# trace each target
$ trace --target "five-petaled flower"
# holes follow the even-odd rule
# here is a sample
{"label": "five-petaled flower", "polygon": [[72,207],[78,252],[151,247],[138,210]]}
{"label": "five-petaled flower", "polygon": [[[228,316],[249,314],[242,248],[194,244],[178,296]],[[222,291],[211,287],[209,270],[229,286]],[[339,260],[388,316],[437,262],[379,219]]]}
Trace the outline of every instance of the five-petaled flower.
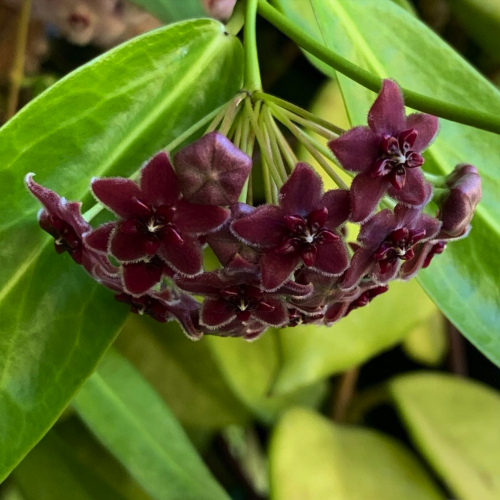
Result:
{"label": "five-petaled flower", "polygon": [[280,191],[279,206],[269,205],[261,206],[248,215],[232,223],[231,228],[234,234],[246,243],[261,248],[263,253],[261,260],[262,282],[265,290],[276,290],[286,282],[297,267],[302,263],[306,266],[314,268],[325,275],[334,276],[339,275],[348,267],[348,257],[345,244],[338,230],[347,221],[350,211],[349,190],[332,190],[323,194],[321,180],[311,167],[300,162]]}
{"label": "five-petaled flower", "polygon": [[360,246],[354,253],[350,266],[339,284],[342,289],[349,290],[355,287],[365,277],[369,277],[377,284],[386,284],[396,277],[401,262],[408,261],[415,257],[415,248],[427,241],[432,239],[438,234],[441,224],[438,220],[426,214],[421,213],[421,209],[397,205],[393,211],[385,209],[377,213],[362,226],[358,239]]}
{"label": "five-petaled flower", "polygon": [[391,80],[384,80],[381,91],[368,113],[368,127],[363,126],[355,127],[336,139],[330,141],[329,146],[343,167],[349,171],[359,172],[351,184],[352,206],[351,221],[362,222],[371,215],[386,192],[393,198],[406,205],[413,206],[421,205],[426,197],[426,189],[423,174],[419,168],[424,162],[421,152],[427,148],[437,134],[438,128],[438,119],[432,115],[417,113],[405,116],[403,96],[397,84]]}
{"label": "five-petaled flower", "polygon": [[226,222],[229,216],[229,210],[223,207],[191,204],[182,198],[177,182],[177,178],[166,153],[162,152],[154,157],[143,167],[139,185],[131,180],[120,178],[92,179],[92,189],[97,199],[112,211],[120,218],[118,222],[108,223],[85,235],[85,242],[88,247],[104,253],[108,252],[125,266],[124,277],[126,288],[135,295],[155,284],[153,277],[159,281],[164,271],[169,268],[183,275],[193,276],[202,272],[202,246],[198,239],[199,236],[214,231]]}

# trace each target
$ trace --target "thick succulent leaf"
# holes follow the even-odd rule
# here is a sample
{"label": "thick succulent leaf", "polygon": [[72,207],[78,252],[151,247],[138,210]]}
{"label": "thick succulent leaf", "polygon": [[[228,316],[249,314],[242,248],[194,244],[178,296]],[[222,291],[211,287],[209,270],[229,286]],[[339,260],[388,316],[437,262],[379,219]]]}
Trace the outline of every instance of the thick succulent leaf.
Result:
{"label": "thick succulent leaf", "polygon": [[182,428],[161,398],[133,366],[122,356],[112,349],[103,359],[96,371],[83,387],[75,399],[73,404],[81,418],[102,443],[107,447],[152,498],[159,500],[228,500],[228,496],[213,478],[187,437]]}
{"label": "thick succulent leaf", "polygon": [[23,460],[14,471],[12,476],[26,500],[68,500],[68,495],[74,500],[127,500],[97,475],[78,461],[73,452],[54,432],[49,432]]}
{"label": "thick succulent leaf", "polygon": [[250,412],[234,394],[223,377],[207,342],[194,342],[186,338],[177,323],[172,322],[165,325],[148,318],[133,315],[129,318],[115,344],[119,351],[127,357],[142,374],[168,405],[171,410],[184,426],[211,429],[218,429],[234,424],[244,425],[250,419]]}
{"label": "thick succulent leaf", "polygon": [[399,343],[410,330],[429,318],[437,312],[433,303],[429,300],[416,282],[391,283],[388,292],[375,298],[373,302],[367,306],[353,311],[348,317],[329,327],[306,325],[280,330],[282,348],[283,366],[272,390],[277,393],[287,393],[304,385],[318,381],[362,363],[379,353]]}
{"label": "thick succulent leaf", "polygon": [[201,0],[131,0],[136,4],[152,14],[165,23],[170,23],[187,19],[206,17],[206,13],[203,8]]}
{"label": "thick succulent leaf", "polygon": [[[182,23],[147,34],[115,49],[63,79],[21,111],[17,116],[0,130],[0,213],[0,261],[7,264],[0,267],[0,373],[0,481],[9,472],[50,427],[81,384],[92,372],[99,358],[117,333],[126,315],[125,309],[114,301],[110,292],[99,288],[66,256],[57,256],[53,249],[53,243],[37,225],[36,214],[40,206],[24,189],[23,178],[27,172],[36,171],[37,181],[69,199],[80,199],[85,196],[92,176],[130,175],[149,157],[230,99],[241,86],[242,62],[241,45],[236,38],[225,35],[222,24],[210,19]],[[219,74],[229,75],[222,82]]]}
{"label": "thick succulent leaf", "polygon": [[283,365],[283,345],[277,331],[270,328],[264,335],[252,344],[238,338],[205,337],[201,342],[206,342],[213,353],[220,369],[228,384],[241,401],[265,423],[271,423],[289,408],[298,405],[312,407],[317,407],[325,394],[326,386],[324,382],[315,380],[310,383],[306,383],[298,389],[293,388],[288,394],[282,395],[274,393],[274,386],[278,375]]}
{"label": "thick succulent leaf", "polygon": [[[419,20],[390,0],[305,0],[274,0],[283,12],[306,31],[330,48],[360,66],[382,77],[395,78],[402,86],[442,100],[491,113],[500,113],[500,92],[487,81],[452,49]],[[500,190],[500,177],[497,161],[500,151],[500,136],[442,120],[440,134],[426,154],[425,168],[440,174],[450,172],[457,163],[467,162],[477,166],[483,178],[483,199],[472,222],[473,230],[468,238],[450,245],[444,254],[435,259],[430,268],[420,273],[420,280],[426,291],[454,324],[463,333],[494,362],[500,365],[500,337],[497,332],[500,321],[500,288],[498,284],[498,269],[500,265],[497,249],[500,244],[500,206],[497,201]],[[366,123],[366,114],[376,95],[340,74],[338,79],[352,125]],[[323,64],[319,64],[321,69],[334,76],[333,71]]]}
{"label": "thick succulent leaf", "polygon": [[366,429],[336,425],[319,415],[304,409],[294,409],[287,413],[275,429],[270,449],[271,500],[360,500],[373,499],[396,500],[445,500],[443,496],[414,456],[399,442],[380,433]]}
{"label": "thick succulent leaf", "polygon": [[495,500],[500,498],[500,434],[497,429],[500,418],[500,394],[478,383],[447,375],[435,373],[417,373],[394,378],[389,385],[391,394],[416,446],[455,495],[462,500]]}

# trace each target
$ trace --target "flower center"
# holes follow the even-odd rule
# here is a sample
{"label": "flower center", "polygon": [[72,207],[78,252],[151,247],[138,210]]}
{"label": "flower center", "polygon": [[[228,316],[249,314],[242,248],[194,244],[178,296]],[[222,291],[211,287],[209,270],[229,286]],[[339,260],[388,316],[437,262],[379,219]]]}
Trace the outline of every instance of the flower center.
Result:
{"label": "flower center", "polygon": [[276,308],[270,304],[265,298],[264,293],[257,287],[250,285],[240,285],[227,288],[220,291],[220,295],[224,298],[226,305],[231,311],[235,311],[238,320],[245,322],[249,320],[254,310],[269,312],[273,311]]}
{"label": "flower center", "polygon": [[414,252],[413,247],[426,236],[426,230],[415,230],[404,227],[391,232],[387,239],[380,245],[374,255],[374,259],[379,261],[380,268],[383,274],[389,270],[392,266],[396,264],[398,259],[403,260],[411,260],[414,256]]}
{"label": "flower center", "polygon": [[124,302],[130,306],[130,311],[139,315],[148,315],[160,322],[166,322],[168,318],[168,308],[158,300],[149,296],[133,297],[125,293],[122,293],[115,296],[115,299],[120,302]]}
{"label": "flower center", "polygon": [[410,129],[400,133],[398,137],[387,135],[383,135],[380,145],[380,155],[374,164],[371,175],[374,177],[388,176],[391,183],[398,191],[404,187],[406,178],[406,168],[417,168],[424,164],[424,158],[418,153],[412,150],[419,133],[414,129]]}
{"label": "flower center", "polygon": [[51,215],[47,225],[42,228],[55,238],[55,248],[57,253],[62,254],[60,253],[68,252],[78,265],[82,263],[82,251],[83,249],[81,240],[71,225],[62,219],[54,215]]}
{"label": "flower center", "polygon": [[138,215],[134,218],[123,221],[120,227],[120,231],[132,235],[139,234],[145,237],[144,245],[147,255],[155,255],[163,240],[169,244],[176,245],[182,245],[184,242],[179,229],[176,225],[172,223],[176,210],[176,206],[163,205],[156,207],[152,207],[139,200],[135,199]]}
{"label": "flower center", "polygon": [[316,259],[317,249],[317,245],[330,244],[339,239],[335,233],[324,227],[328,216],[328,209],[325,207],[310,213],[306,219],[299,215],[290,215],[285,217],[285,222],[288,229],[288,233],[284,238],[280,246],[274,250],[279,253],[287,253],[298,252],[306,266],[313,266]]}

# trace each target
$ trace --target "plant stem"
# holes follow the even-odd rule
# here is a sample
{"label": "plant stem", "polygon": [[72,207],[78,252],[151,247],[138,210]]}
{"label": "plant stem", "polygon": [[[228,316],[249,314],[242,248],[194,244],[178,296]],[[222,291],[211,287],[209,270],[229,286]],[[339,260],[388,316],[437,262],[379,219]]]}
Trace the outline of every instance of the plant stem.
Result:
{"label": "plant stem", "polygon": [[332,132],[339,135],[345,132],[345,130],[317,116],[312,113],[284,100],[269,94],[259,91],[253,93],[252,97],[255,99],[261,99],[267,102],[275,103],[281,107],[290,111],[297,115],[298,115],[311,122],[315,123]]}
{"label": "plant stem", "polygon": [[282,108],[282,113],[293,121],[301,125],[302,127],[307,128],[315,132],[323,137],[328,140],[339,138],[338,134],[334,133],[327,129],[317,124],[297,115],[294,113]]}
{"label": "plant stem", "polygon": [[337,185],[339,187],[343,189],[349,189],[347,185],[325,160],[325,159],[318,151],[312,143],[309,137],[286,117],[282,114],[280,109],[276,106],[270,103],[270,108],[279,121],[281,121],[304,146],[324,170]]}
{"label": "plant stem", "polygon": [[244,32],[245,61],[246,65],[245,68],[246,70],[245,83],[244,87],[247,91],[252,92],[256,90],[260,90],[262,86],[258,59],[256,39],[256,24],[258,0],[246,0],[246,10]]}
{"label": "plant stem", "polygon": [[292,149],[286,140],[278,126],[274,120],[272,120],[272,126],[274,130],[274,134],[277,139],[279,146],[281,150],[281,153],[288,165],[288,172],[291,173],[295,167],[298,161]]}
{"label": "plant stem", "polygon": [[16,44],[13,65],[10,74],[10,85],[9,94],[7,102],[6,121],[13,117],[17,110],[19,98],[19,93],[24,74],[24,68],[29,27],[31,7],[31,0],[23,0],[22,7],[19,13],[18,20],[18,28],[16,38]]}
{"label": "plant stem", "polygon": [[[341,73],[363,86],[375,92],[379,92],[382,84],[382,79],[375,75],[363,69],[326,47],[301,29],[264,0],[258,0],[258,6],[259,14],[308,52]],[[402,88],[405,99],[405,103],[408,107],[453,121],[480,129],[500,134],[500,118],[496,115],[470,109],[423,95],[419,93]]]}
{"label": "plant stem", "polygon": [[241,108],[239,106],[242,101],[246,96],[245,93],[240,93],[234,98],[228,106],[225,113],[222,123],[219,128],[220,133],[227,136],[235,119],[239,112]]}
{"label": "plant stem", "polygon": [[278,143],[274,127],[274,120],[267,106],[264,103],[263,107],[263,111],[262,111],[267,134],[269,138],[274,161],[278,166],[279,173],[283,182],[287,182],[286,181],[288,177]]}
{"label": "plant stem", "polygon": [[245,9],[244,2],[237,2],[234,9],[230,19],[226,24],[226,32],[232,35],[236,36],[240,32],[244,25],[245,21]]}
{"label": "plant stem", "polygon": [[338,423],[344,423],[347,411],[347,410],[352,400],[359,375],[359,367],[354,367],[343,374],[340,379],[337,394],[335,398],[333,412],[333,420]]}

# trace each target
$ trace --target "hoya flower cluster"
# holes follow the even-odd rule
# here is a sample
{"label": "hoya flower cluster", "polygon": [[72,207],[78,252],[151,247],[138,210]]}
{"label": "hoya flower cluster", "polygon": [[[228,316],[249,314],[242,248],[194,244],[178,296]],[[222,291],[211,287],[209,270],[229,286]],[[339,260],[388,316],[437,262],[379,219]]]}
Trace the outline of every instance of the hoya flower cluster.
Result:
{"label": "hoya flower cluster", "polygon": [[[356,127],[328,143],[343,169],[356,173],[350,189],[336,189],[324,192],[320,177],[308,164],[298,163],[279,191],[278,203],[254,207],[238,201],[252,169],[252,160],[219,132],[211,132],[170,157],[162,151],[143,166],[138,182],[121,178],[93,179],[90,187],[97,200],[116,216],[114,220],[94,229],[80,215],[80,203],[68,203],[53,192],[35,183],[30,173],[26,185],[44,206],[40,214],[40,226],[54,237],[57,252],[67,251],[94,279],[115,292],[117,300],[128,304],[132,312],[149,315],[161,322],[177,320],[193,340],[207,334],[255,339],[269,327],[295,326],[302,323],[331,324],[385,292],[391,280],[407,280],[429,264],[434,255],[442,252],[447,242],[467,236],[476,205],[481,197],[481,180],[474,166],[461,164],[435,188],[424,179],[422,153],[437,135],[438,125],[436,117],[418,113],[406,116],[401,92],[395,83],[387,79],[369,114],[367,127]],[[203,268],[204,246],[210,246],[222,266],[217,271],[205,272]],[[346,222],[362,224],[356,242],[347,240]],[[378,211],[381,201],[389,207]]]}

